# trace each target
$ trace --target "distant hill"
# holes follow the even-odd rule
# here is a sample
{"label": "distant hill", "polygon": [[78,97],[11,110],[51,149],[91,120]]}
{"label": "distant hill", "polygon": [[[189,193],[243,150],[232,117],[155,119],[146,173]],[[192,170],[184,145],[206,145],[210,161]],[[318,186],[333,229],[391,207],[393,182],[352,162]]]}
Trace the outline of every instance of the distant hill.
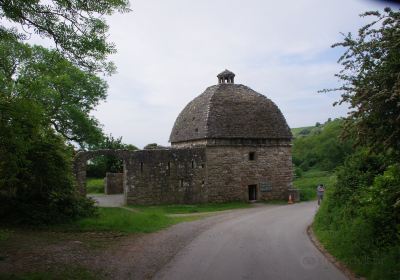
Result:
{"label": "distant hill", "polygon": [[332,122],[329,120],[325,123],[321,124],[317,122],[314,126],[301,127],[297,128],[291,128],[292,133],[294,138],[298,138],[308,136],[316,135],[320,134],[326,125],[330,122]]}
{"label": "distant hill", "polygon": [[294,137],[292,152],[293,162],[295,166],[300,168],[304,171],[315,168],[328,171],[343,163],[346,156],[352,152],[352,146],[349,140],[345,141],[341,141],[339,136],[341,134],[343,122],[340,118],[333,120],[329,120],[322,124],[318,123],[314,126],[297,128],[291,129]]}

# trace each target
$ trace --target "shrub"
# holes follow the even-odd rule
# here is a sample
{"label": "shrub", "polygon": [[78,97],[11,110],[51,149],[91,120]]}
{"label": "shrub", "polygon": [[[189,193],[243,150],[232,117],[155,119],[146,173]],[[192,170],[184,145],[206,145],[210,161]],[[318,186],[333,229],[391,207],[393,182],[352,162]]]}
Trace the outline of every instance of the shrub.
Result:
{"label": "shrub", "polygon": [[374,155],[364,150],[360,150],[346,161],[344,166],[337,173],[337,182],[332,189],[327,190],[325,199],[316,216],[314,225],[317,235],[330,252],[345,262],[358,273],[365,275],[373,279],[396,279],[400,271],[400,255],[397,251],[400,247],[400,209],[399,205],[400,197],[400,165],[396,164],[385,168],[383,156]]}
{"label": "shrub", "polygon": [[93,202],[80,196],[77,192],[72,176],[72,166],[71,162],[72,152],[71,148],[66,146],[62,138],[55,134],[53,130],[45,126],[38,120],[40,112],[34,104],[25,100],[4,107],[9,111],[3,111],[3,118],[0,118],[0,127],[2,132],[0,139],[0,222],[31,224],[60,222],[78,217],[89,215],[94,213]]}

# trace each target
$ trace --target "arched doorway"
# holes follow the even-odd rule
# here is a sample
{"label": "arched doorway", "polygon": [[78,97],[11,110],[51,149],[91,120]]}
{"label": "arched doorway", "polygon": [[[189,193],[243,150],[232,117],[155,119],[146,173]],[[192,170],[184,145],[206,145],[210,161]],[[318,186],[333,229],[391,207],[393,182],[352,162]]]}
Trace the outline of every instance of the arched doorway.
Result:
{"label": "arched doorway", "polygon": [[[109,181],[105,188],[105,192],[101,195],[93,196],[95,195],[90,194],[90,197],[94,198],[100,205],[107,206],[115,206],[120,203],[120,199],[124,205],[126,201],[126,160],[128,151],[124,150],[110,150],[105,150],[85,151],[77,153],[74,159],[74,171],[78,188],[80,193],[84,196],[88,195],[87,182],[87,169],[88,163],[90,164],[91,160],[104,156],[111,156],[117,159],[122,161],[122,174],[107,174],[107,180],[112,180],[112,182]],[[116,197],[112,198],[108,197],[108,198],[103,195],[115,195],[117,194],[120,193],[120,198]],[[114,185],[112,190],[106,188],[110,188],[111,183],[113,183]],[[122,184],[121,186],[115,186],[115,184]]]}

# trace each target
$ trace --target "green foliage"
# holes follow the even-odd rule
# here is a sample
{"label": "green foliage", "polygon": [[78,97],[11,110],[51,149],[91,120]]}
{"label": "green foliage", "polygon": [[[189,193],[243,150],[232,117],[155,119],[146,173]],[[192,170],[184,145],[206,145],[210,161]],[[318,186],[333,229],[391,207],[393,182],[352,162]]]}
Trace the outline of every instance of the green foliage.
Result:
{"label": "green foliage", "polygon": [[73,150],[64,143],[72,140],[84,148],[95,145],[104,139],[99,123],[90,114],[96,105],[106,97],[107,83],[95,75],[98,71],[113,73],[113,65],[106,61],[106,56],[115,51],[114,46],[106,41],[107,27],[104,17],[117,10],[123,12],[128,10],[128,0],[70,1],[0,1],[0,18],[22,26],[23,31],[35,33],[53,40],[57,49],[50,50],[37,46],[30,46],[21,42],[28,38],[22,34],[18,34],[15,28],[8,29],[0,25],[0,191],[0,220],[11,223],[51,223],[64,221],[92,214],[94,211],[93,202],[78,195],[72,180],[71,159]]}
{"label": "green foliage", "polygon": [[294,139],[292,152],[293,158],[293,163],[304,171],[310,170],[310,168],[326,170],[332,170],[343,162],[346,156],[352,152],[352,145],[350,141],[341,141],[340,136],[342,129],[342,120],[338,119],[319,126],[321,132],[305,137],[299,137]]}
{"label": "green foliage", "polygon": [[[10,144],[26,146],[23,150],[17,149],[18,155],[14,155],[12,147],[1,145],[0,172],[0,214],[0,221],[10,223],[24,223],[34,224],[59,222],[90,214],[94,211],[92,202],[80,196],[76,191],[72,178],[71,164],[70,160],[71,150],[65,146],[61,138],[53,134],[51,130],[38,130],[37,134],[19,135],[12,134],[12,138],[7,139]],[[4,140],[3,133],[0,138]]]}
{"label": "green foliage", "polygon": [[57,51],[50,51],[42,47],[37,46],[31,47],[13,38],[0,38],[0,80],[0,98],[10,101],[16,98],[33,100],[36,106],[40,107],[43,122],[50,124],[55,130],[68,140],[74,141],[82,146],[89,144],[93,145],[99,142],[103,136],[102,132],[96,119],[89,115],[92,110],[98,103],[106,98],[107,85],[105,81],[92,74],[82,71],[64,58]]}
{"label": "green foliage", "polygon": [[321,133],[322,129],[323,129],[324,125],[322,125],[318,127],[314,126],[305,127],[293,128],[291,129],[294,139],[302,137],[315,135]]}
{"label": "green foliage", "polygon": [[344,125],[344,136],[352,136],[358,148],[337,171],[337,182],[333,188],[327,190],[326,198],[316,216],[314,226],[317,235],[330,252],[350,266],[353,270],[369,279],[398,279],[400,274],[400,167],[399,163],[400,149],[399,137],[400,133],[400,97],[399,93],[400,85],[400,11],[395,12],[388,8],[383,12],[367,12],[362,16],[372,16],[376,19],[359,30],[358,37],[354,38],[350,33],[345,37],[344,42],[333,45],[347,48],[340,61],[344,68],[337,76],[343,81],[341,103],[349,103],[352,110]]}
{"label": "green foliage", "polygon": [[357,272],[372,279],[397,279],[400,271],[400,206],[400,165],[396,164],[385,168],[383,163],[385,159],[381,156],[376,156],[361,150],[345,161],[345,165],[337,171],[337,182],[333,188],[327,189],[326,198],[316,216],[314,227],[319,238],[331,253],[346,263]]}
{"label": "green foliage", "polygon": [[[92,135],[102,136],[96,125],[92,130],[87,126],[81,126],[81,122],[90,122],[89,111],[103,96],[105,88],[101,87],[102,82],[93,76],[85,73],[73,66],[57,54],[38,47],[30,47],[13,39],[0,40],[0,55],[2,63],[0,69],[0,221],[11,223],[26,223],[33,224],[58,222],[92,214],[94,210],[92,202],[79,196],[73,183],[71,165],[72,149],[65,145],[65,137],[69,135],[82,136],[82,141],[91,142],[90,138],[80,133],[81,128]],[[79,111],[80,118],[71,117]]]}
{"label": "green foliage", "polygon": [[374,17],[373,21],[360,29],[356,38],[350,33],[345,37],[343,42],[334,44],[333,47],[343,47],[347,49],[339,60],[344,68],[336,76],[342,80],[343,84],[338,90],[342,91],[342,97],[339,103],[349,103],[351,110],[349,116],[346,120],[346,132],[355,138],[357,144],[368,146],[379,152],[394,153],[399,160],[400,154],[400,105],[400,47],[400,11],[394,11],[389,8],[385,8],[384,12],[365,12],[362,17]]}
{"label": "green foliage", "polygon": [[324,184],[327,189],[334,185],[336,179],[335,175],[327,171],[311,170],[303,173],[302,177],[299,177],[294,180],[293,184],[295,188],[299,189],[300,193],[300,201],[307,201],[316,199],[316,189],[318,184]]}
{"label": "green foliage", "polygon": [[149,143],[151,144],[147,144],[144,148],[146,150],[162,149],[166,149],[168,148],[163,146],[156,144],[158,143]]}
{"label": "green foliage", "polygon": [[86,183],[86,190],[88,194],[95,194],[104,193],[104,179],[102,178],[87,178]]}
{"label": "green foliage", "polygon": [[[125,12],[129,11],[129,2],[126,0],[109,0],[87,1],[74,0],[64,1],[51,1],[19,0],[15,1],[3,0],[0,3],[0,18],[14,23],[28,33],[35,33],[53,40],[59,52],[65,56],[75,64],[88,70],[92,71],[105,71],[109,73],[113,72],[114,68],[112,64],[106,62],[106,55],[116,52],[113,44],[106,41],[108,28],[104,17],[110,15],[116,11],[121,12]],[[0,37],[11,33],[5,27],[0,25]],[[27,36],[20,36],[20,38],[27,38]]]}

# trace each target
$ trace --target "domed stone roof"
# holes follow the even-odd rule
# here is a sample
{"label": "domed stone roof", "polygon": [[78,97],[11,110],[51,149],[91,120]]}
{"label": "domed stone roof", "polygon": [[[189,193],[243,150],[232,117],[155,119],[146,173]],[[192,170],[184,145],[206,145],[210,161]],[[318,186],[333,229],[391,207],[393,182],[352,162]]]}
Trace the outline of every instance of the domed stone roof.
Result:
{"label": "domed stone roof", "polygon": [[220,84],[208,87],[204,92],[189,103],[178,116],[176,120],[170,136],[170,143],[176,143],[204,139],[214,139],[218,138],[225,139],[233,138],[250,139],[283,139],[290,140],[292,135],[283,115],[277,106],[269,99],[246,86],[239,84],[233,84],[233,80],[225,80],[220,78],[222,73],[218,76]]}

